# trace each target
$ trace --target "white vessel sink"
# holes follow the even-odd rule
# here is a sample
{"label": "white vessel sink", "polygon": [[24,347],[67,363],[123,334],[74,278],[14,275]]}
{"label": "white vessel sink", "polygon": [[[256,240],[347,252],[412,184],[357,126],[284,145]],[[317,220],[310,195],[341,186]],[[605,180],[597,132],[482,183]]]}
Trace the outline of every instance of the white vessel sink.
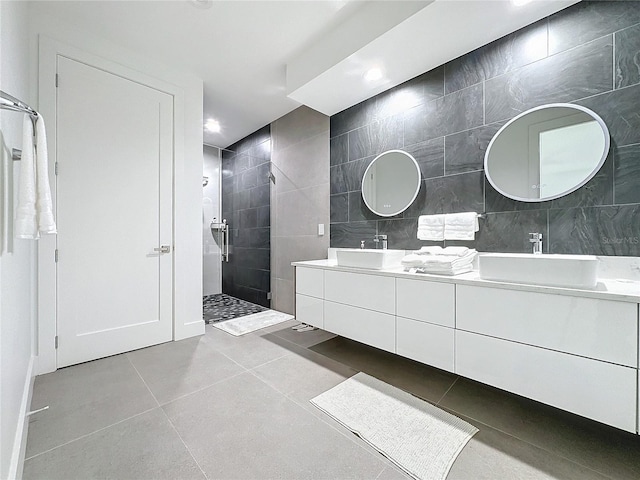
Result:
{"label": "white vessel sink", "polygon": [[405,254],[405,250],[373,249],[338,249],[336,252],[337,265],[342,266],[377,270],[396,267],[400,267],[400,262]]}
{"label": "white vessel sink", "polygon": [[531,254],[503,253],[486,253],[478,256],[479,274],[481,279],[507,282],[588,289],[594,288],[597,283],[598,260],[596,256],[589,255]]}

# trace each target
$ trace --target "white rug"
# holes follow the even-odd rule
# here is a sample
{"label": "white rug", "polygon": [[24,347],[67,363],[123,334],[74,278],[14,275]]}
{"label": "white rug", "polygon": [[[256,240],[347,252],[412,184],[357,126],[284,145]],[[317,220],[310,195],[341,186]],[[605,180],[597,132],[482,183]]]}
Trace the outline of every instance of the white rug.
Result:
{"label": "white rug", "polygon": [[436,480],[445,479],[457,456],[478,429],[466,422],[414,396],[363,373],[359,373],[313,399],[310,402],[358,435],[392,461],[409,475],[419,480]]}
{"label": "white rug", "polygon": [[291,315],[273,310],[265,311],[228,320],[213,323],[212,326],[235,336],[239,336],[264,328],[295,318]]}

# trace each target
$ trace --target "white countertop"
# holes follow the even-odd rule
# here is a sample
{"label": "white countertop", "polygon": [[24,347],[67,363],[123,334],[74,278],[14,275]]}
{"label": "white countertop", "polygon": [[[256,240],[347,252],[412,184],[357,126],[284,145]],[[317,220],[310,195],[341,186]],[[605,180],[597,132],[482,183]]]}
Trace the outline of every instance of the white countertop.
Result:
{"label": "white countertop", "polygon": [[477,271],[453,276],[433,274],[423,274],[407,272],[401,267],[390,269],[376,270],[347,267],[337,265],[335,260],[313,260],[309,261],[292,262],[293,266],[335,270],[363,274],[389,276],[399,278],[404,278],[449,283],[515,290],[600,299],[636,303],[640,303],[640,281],[617,279],[600,279],[595,289],[580,289],[526,284],[522,284],[485,280],[481,279]]}

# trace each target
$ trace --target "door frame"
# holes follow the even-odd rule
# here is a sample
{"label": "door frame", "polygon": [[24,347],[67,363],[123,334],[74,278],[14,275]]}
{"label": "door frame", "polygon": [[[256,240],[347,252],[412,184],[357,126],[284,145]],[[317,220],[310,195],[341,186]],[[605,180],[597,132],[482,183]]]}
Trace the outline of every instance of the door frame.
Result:
{"label": "door frame", "polygon": [[[173,133],[174,137],[172,171],[173,178],[172,205],[172,243],[174,247],[174,254],[172,260],[172,339],[176,340],[204,333],[204,322],[201,315],[195,319],[191,318],[186,321],[176,322],[176,301],[180,301],[180,295],[176,295],[177,271],[175,247],[177,233],[176,222],[176,185],[178,181],[184,181],[186,157],[185,132],[187,123],[185,117],[189,108],[196,100],[196,96],[186,88],[146,74],[122,64],[41,35],[39,39],[38,91],[39,95],[39,110],[47,122],[47,136],[49,152],[49,174],[54,212],[56,207],[56,181],[54,173],[57,152],[56,137],[56,86],[57,56],[61,55],[163,92],[173,96]],[[38,352],[37,375],[57,370],[57,356],[55,344],[57,326],[56,309],[56,270],[55,257],[56,239],[54,235],[42,237],[38,243],[38,330],[37,338]],[[200,112],[202,108],[202,93],[200,87]]]}

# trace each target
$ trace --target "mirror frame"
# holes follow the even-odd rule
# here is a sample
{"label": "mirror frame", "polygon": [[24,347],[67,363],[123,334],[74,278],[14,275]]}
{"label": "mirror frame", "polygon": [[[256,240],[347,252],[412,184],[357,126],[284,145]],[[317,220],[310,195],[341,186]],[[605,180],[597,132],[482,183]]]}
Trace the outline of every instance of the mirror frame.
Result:
{"label": "mirror frame", "polygon": [[[363,175],[361,185],[361,196],[365,204],[369,209],[370,211],[379,216],[384,217],[391,217],[400,214],[409,208],[413,203],[417,197],[421,187],[422,181],[422,176],[419,164],[412,155],[405,151],[397,149],[392,149],[379,154],[369,163]],[[389,153],[399,153],[408,157],[413,163],[416,169],[418,176],[417,187],[410,200],[404,207],[393,213],[381,213],[375,210],[369,203],[365,197],[364,188],[364,182],[371,168],[378,159]]]}
{"label": "mirror frame", "polygon": [[[484,169],[485,175],[490,184],[495,188],[497,192],[506,197],[515,200],[523,202],[536,203],[553,200],[569,194],[579,189],[591,180],[598,172],[606,160],[610,149],[610,133],[605,123],[601,117],[591,110],[580,105],[564,103],[555,103],[553,104],[546,104],[526,110],[510,120],[506,124],[500,128],[492,138],[485,152],[484,161]],[[597,164],[589,175],[584,179],[573,187],[559,194],[537,199],[521,197],[506,193],[499,187],[495,184],[487,167],[491,148],[496,140],[504,130],[521,118],[529,114],[539,110],[545,109],[551,107],[555,108],[560,107],[571,108],[580,111],[589,115],[598,123],[602,130],[605,138],[605,143],[604,150]]]}

